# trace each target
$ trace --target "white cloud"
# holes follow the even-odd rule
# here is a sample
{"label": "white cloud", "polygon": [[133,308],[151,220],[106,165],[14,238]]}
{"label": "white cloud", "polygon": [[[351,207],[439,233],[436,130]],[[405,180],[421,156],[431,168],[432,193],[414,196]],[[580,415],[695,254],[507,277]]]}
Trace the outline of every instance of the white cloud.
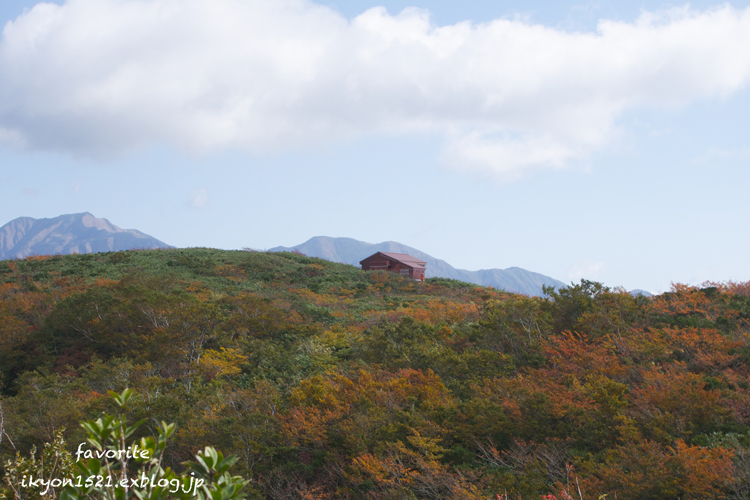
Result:
{"label": "white cloud", "polygon": [[599,278],[606,269],[605,263],[601,262],[585,262],[571,268],[568,273],[568,278],[574,281],[577,281],[583,279],[593,280]]}
{"label": "white cloud", "polygon": [[206,189],[200,189],[194,191],[191,195],[189,200],[189,204],[191,207],[199,209],[204,207],[209,201]]}
{"label": "white cloud", "polygon": [[202,152],[231,147],[256,152],[342,141],[367,134],[437,133],[444,137],[443,161],[456,168],[489,172],[510,180],[531,167],[558,168],[611,144],[617,137],[617,118],[623,111],[643,106],[678,107],[695,100],[725,96],[745,86],[750,78],[750,9],[721,8],[699,12],[685,8],[644,14],[633,23],[601,21],[596,33],[572,33],[515,19],[501,19],[482,24],[431,25],[428,12],[411,8],[393,16],[376,7],[349,21],[331,9],[303,0],[69,0],[62,6],[39,4],[5,27],[0,45],[0,140],[33,149],[60,150],[92,156],[124,153],[150,143],[168,143],[186,151]]}

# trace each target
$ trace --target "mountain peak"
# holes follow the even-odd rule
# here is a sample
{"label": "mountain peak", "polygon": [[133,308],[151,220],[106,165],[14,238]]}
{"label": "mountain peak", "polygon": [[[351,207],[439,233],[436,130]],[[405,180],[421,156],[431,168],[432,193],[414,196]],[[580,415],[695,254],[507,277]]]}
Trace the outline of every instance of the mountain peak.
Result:
{"label": "mountain peak", "polygon": [[86,212],[82,215],[81,220],[82,224],[86,227],[94,227],[94,228],[112,233],[119,233],[124,232],[124,230],[110,223],[107,219],[103,219],[97,218],[91,214]]}
{"label": "mountain peak", "polygon": [[165,248],[169,245],[137,230],[125,230],[113,224],[106,219],[98,218],[88,212],[68,214],[52,218],[35,219],[30,217],[19,217],[0,227],[0,260],[26,257],[30,255],[47,255],[81,253],[90,253],[127,250],[138,248]]}

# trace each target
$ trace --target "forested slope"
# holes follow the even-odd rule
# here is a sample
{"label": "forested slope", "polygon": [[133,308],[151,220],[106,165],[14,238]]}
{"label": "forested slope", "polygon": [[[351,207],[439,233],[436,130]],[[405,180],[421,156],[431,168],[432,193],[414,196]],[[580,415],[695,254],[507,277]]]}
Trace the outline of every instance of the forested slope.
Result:
{"label": "forested slope", "polygon": [[208,444],[240,458],[232,472],[253,479],[247,490],[250,499],[489,499],[507,493],[512,498],[537,499],[541,496],[634,499],[747,498],[750,490],[750,284],[713,284],[698,288],[676,285],[670,293],[648,299],[585,281],[544,298],[519,296],[452,280],[434,279],[419,284],[390,273],[360,271],[348,266],[290,253],[235,252],[204,249],[173,249],[31,258],[0,262],[1,458],[5,461],[53,439],[60,427],[71,450],[86,439],[78,422],[114,411],[107,390],[135,389],[128,420],[147,419],[138,435],[155,434],[159,421],[178,423],[165,463],[177,469]]}

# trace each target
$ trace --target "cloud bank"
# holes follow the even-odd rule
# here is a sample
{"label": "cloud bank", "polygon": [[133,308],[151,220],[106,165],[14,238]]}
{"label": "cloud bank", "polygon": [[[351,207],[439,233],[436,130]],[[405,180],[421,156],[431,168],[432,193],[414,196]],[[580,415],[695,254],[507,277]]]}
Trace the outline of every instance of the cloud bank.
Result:
{"label": "cloud bank", "polygon": [[0,142],[33,150],[55,150],[90,156],[122,154],[146,145],[166,143],[185,151],[201,153],[228,147],[260,152],[338,142],[373,134],[431,133],[444,137],[442,158],[453,167],[514,178],[530,167],[558,168],[608,146],[617,135],[617,118],[627,110],[642,107],[680,107],[694,100],[727,96],[745,86],[750,78],[750,10],[727,6],[700,12],[686,8],[644,14],[633,23],[601,21],[595,33],[573,33],[509,18],[486,23],[434,26],[425,10],[408,9],[394,16],[377,6],[350,20],[326,7],[302,0],[69,0],[62,6],[41,3],[5,26],[0,44]]}

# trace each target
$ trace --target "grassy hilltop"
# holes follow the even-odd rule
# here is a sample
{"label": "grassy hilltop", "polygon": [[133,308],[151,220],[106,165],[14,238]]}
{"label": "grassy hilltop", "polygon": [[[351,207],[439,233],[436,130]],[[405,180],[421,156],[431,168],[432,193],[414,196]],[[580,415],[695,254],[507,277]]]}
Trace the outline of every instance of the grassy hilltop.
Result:
{"label": "grassy hilltop", "polygon": [[749,498],[750,487],[750,284],[675,285],[671,292],[647,300],[585,280],[544,298],[521,296],[443,278],[417,283],[391,273],[371,272],[297,254],[230,251],[196,248],[39,257],[0,262],[0,457],[5,461],[52,440],[62,427],[69,449],[86,440],[78,422],[113,410],[107,390],[135,389],[129,420],[148,419],[138,435],[152,435],[161,420],[178,424],[165,464],[178,469],[206,444],[240,457],[232,472],[252,479],[247,496],[260,499],[487,499],[506,492],[513,498],[538,499],[542,495],[629,499]]}

